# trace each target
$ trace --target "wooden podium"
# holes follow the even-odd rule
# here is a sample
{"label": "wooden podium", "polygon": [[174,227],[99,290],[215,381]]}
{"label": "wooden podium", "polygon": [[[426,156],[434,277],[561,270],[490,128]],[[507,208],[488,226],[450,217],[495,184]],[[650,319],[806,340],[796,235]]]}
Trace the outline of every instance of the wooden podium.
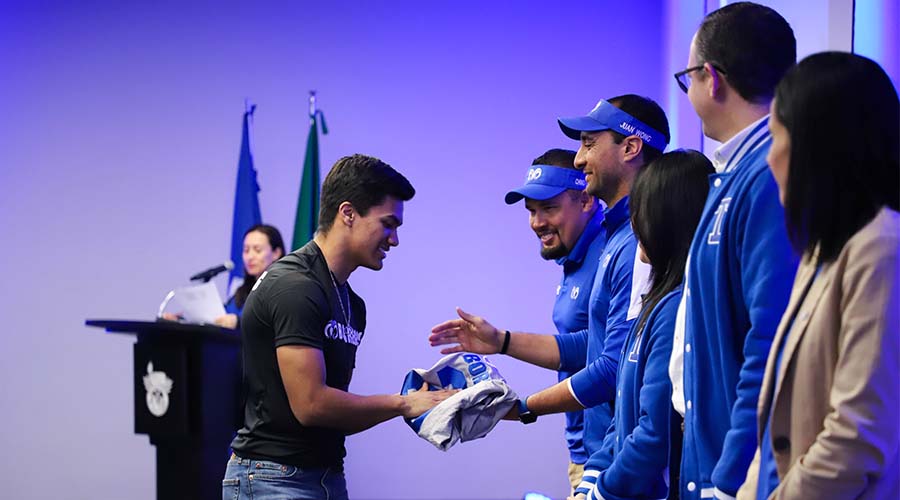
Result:
{"label": "wooden podium", "polygon": [[221,483],[228,458],[230,442],[243,421],[241,393],[241,339],[238,331],[207,325],[195,325],[166,321],[87,320],[85,325],[102,328],[111,333],[135,335],[138,341],[134,344],[134,417],[135,433],[148,435],[151,444],[156,447],[157,500],[191,499],[220,499],[222,494]]}

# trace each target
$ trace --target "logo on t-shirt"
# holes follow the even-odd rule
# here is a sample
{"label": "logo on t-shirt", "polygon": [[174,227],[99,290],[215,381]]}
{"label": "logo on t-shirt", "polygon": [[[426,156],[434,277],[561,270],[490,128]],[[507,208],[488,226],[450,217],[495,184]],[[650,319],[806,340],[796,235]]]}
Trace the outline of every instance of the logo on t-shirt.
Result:
{"label": "logo on t-shirt", "polygon": [[570,296],[572,300],[576,300],[578,297],[580,292],[580,288],[579,286],[575,286],[572,290],[570,294]]}
{"label": "logo on t-shirt", "polygon": [[154,371],[152,362],[148,362],[147,369],[147,375],[143,376],[143,381],[146,392],[146,404],[151,414],[157,417],[162,417],[167,412],[169,405],[169,394],[172,390],[173,380],[168,377],[165,372],[159,371]]}
{"label": "logo on t-shirt", "polygon": [[361,343],[362,334],[350,326],[340,323],[335,320],[330,320],[326,326],[324,331],[326,338],[334,340],[339,340],[352,345],[357,346]]}

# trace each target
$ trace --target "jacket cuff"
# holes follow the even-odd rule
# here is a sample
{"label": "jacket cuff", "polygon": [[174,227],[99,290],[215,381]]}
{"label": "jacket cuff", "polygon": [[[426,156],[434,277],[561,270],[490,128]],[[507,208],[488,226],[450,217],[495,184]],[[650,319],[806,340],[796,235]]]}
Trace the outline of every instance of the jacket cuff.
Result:
{"label": "jacket cuff", "polygon": [[713,488],[714,498],[722,500],[736,500],[736,497],[728,494],[716,487]]}
{"label": "jacket cuff", "polygon": [[572,379],[571,377],[567,379],[566,380],[567,388],[572,396],[581,406],[586,408],[584,404],[579,398],[572,386]]}
{"label": "jacket cuff", "polygon": [[575,495],[579,494],[583,494],[588,495],[589,493],[594,487],[597,481],[600,471],[596,470],[585,470],[582,477],[582,481],[574,491]]}
{"label": "jacket cuff", "polygon": [[603,402],[598,396],[597,386],[592,378],[588,368],[585,368],[571,376],[568,380],[569,389],[575,399],[585,408],[591,408]]}

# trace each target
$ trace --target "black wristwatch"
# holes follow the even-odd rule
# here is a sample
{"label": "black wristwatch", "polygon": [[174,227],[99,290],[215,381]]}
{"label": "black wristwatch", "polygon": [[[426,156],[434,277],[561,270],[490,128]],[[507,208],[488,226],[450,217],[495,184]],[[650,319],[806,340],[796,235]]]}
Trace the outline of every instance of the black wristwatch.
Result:
{"label": "black wristwatch", "polygon": [[519,420],[524,424],[531,424],[537,420],[537,415],[531,412],[528,408],[526,402],[527,398],[525,399],[520,399],[517,401],[519,414],[518,415]]}

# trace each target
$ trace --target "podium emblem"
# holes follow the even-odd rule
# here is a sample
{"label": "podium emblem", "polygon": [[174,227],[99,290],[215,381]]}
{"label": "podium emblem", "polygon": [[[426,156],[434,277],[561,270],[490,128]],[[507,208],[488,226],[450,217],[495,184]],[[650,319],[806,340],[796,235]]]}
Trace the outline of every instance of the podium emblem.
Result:
{"label": "podium emblem", "polygon": [[162,417],[167,411],[169,407],[169,394],[172,390],[173,380],[168,377],[165,372],[153,370],[153,366],[152,361],[147,363],[147,374],[143,378],[143,382],[146,392],[146,402],[149,412],[156,417]]}

